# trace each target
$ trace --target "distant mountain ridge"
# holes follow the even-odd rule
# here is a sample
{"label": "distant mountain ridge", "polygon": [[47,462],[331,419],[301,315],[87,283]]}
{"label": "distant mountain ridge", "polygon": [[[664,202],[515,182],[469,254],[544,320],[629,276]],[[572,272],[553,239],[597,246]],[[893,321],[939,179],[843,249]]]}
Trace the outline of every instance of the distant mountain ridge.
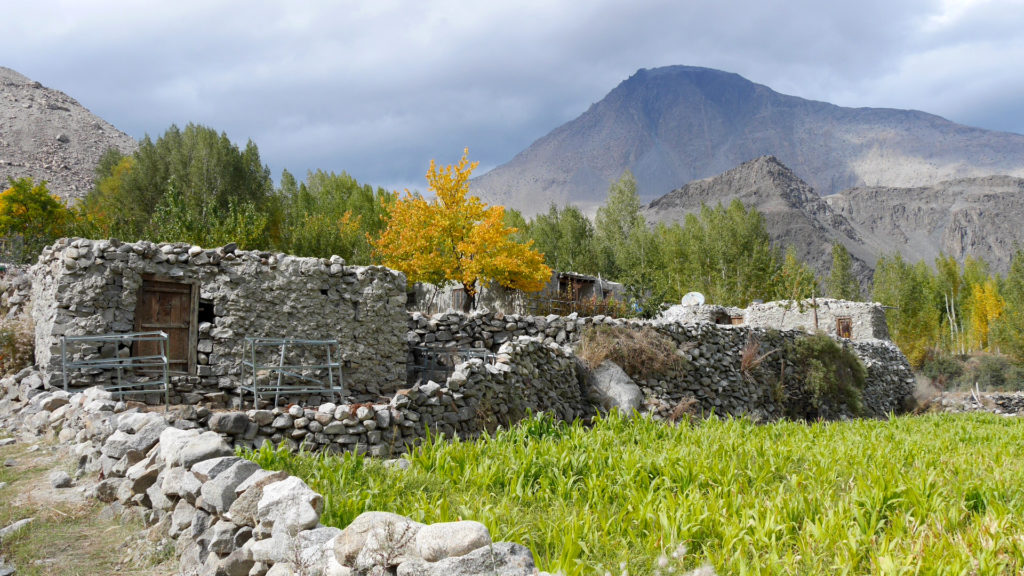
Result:
{"label": "distant mountain ridge", "polygon": [[845,244],[851,253],[855,273],[865,285],[872,275],[872,268],[865,260],[871,256],[864,251],[863,242],[851,222],[815,193],[813,189],[773,156],[763,156],[713,177],[692,182],[653,201],[642,212],[650,224],[682,222],[687,214],[699,213],[702,203],[710,206],[727,205],[738,198],[747,207],[756,207],[763,215],[768,232],[778,247],[793,246],[801,259],[809,264],[822,276],[827,275],[831,266],[831,245],[834,240]]}
{"label": "distant mountain ridge", "polygon": [[72,98],[62,92],[48,88],[8,68],[0,67],[0,186],[6,188],[8,178],[30,177],[38,182],[46,179],[50,191],[66,200],[83,197],[91,188],[95,168],[103,152],[112,147],[129,154],[138,146],[134,139],[93,114]]}
{"label": "distant mountain ridge", "polygon": [[692,182],[653,201],[642,211],[649,223],[682,222],[686,214],[699,212],[701,205],[726,205],[735,199],[758,209],[764,216],[766,228],[777,246],[794,246],[798,255],[823,277],[830,272],[832,241],[841,242],[851,254],[855,273],[866,287],[879,256],[897,252],[910,262],[922,260],[930,264],[942,253],[961,261],[968,256],[986,260],[995,272],[1005,273],[1015,250],[1024,246],[1024,228],[1021,223],[1024,212],[1024,178],[997,176],[958,179],[914,188],[878,187],[853,188],[840,194],[821,197],[775,157],[766,156],[751,161],[713,177]]}
{"label": "distant mountain ridge", "polygon": [[872,108],[848,108],[782,94],[732,73],[689,65],[639,70],[577,118],[558,127],[502,165],[473,180],[473,191],[489,202],[506,205],[533,214],[555,204],[573,203],[586,207],[602,203],[610,184],[628,168],[634,173],[641,196],[650,201],[691,181],[716,175],[760,156],[773,155],[822,196],[858,186],[917,187],[957,178],[999,174],[1024,176],[1024,136],[963,126],[921,111]]}

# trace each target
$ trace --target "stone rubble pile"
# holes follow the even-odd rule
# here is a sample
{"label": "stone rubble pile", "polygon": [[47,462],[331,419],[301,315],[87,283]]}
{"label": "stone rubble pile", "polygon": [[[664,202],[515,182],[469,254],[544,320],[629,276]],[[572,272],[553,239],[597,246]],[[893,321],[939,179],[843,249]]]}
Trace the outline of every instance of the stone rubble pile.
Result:
{"label": "stone rubble pile", "polygon": [[990,412],[998,415],[1009,416],[1024,416],[1024,392],[982,392],[977,393],[963,392],[946,392],[931,400],[930,404],[940,411],[953,413],[972,412]]}
{"label": "stone rubble pile", "polygon": [[3,380],[5,394],[0,401],[0,419],[5,428],[25,433],[54,434],[78,457],[79,477],[94,475],[100,479],[91,492],[99,500],[142,509],[150,540],[173,540],[182,575],[245,576],[316,574],[335,576],[390,573],[405,576],[439,576],[496,574],[529,576],[537,573],[531,552],[520,544],[492,542],[487,528],[478,522],[466,521],[425,525],[391,513],[369,512],[360,515],[344,530],[319,524],[324,499],[301,480],[285,473],[264,470],[252,462],[235,456],[232,448],[217,432],[177,428],[169,423],[168,413],[139,411],[115,400],[98,386],[72,395],[59,390],[47,390],[37,385],[38,373],[30,372]]}

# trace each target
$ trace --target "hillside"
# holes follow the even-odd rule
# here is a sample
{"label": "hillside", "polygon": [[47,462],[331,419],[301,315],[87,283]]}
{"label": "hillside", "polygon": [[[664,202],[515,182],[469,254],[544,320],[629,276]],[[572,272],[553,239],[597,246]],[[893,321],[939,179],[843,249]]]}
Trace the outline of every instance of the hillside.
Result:
{"label": "hillside", "polygon": [[909,261],[925,260],[930,263],[941,253],[954,256],[960,262],[967,256],[984,259],[991,264],[994,271],[1006,272],[1016,247],[1024,247],[1024,228],[1020,225],[1024,212],[1024,179],[1006,176],[991,176],[978,178],[964,178],[913,188],[873,187],[856,188],[823,198],[836,214],[850,222],[869,253],[880,254],[897,250]]}
{"label": "hillside", "polygon": [[692,182],[657,199],[644,209],[644,217],[651,223],[682,222],[687,214],[700,212],[701,203],[713,206],[720,202],[725,205],[738,198],[747,206],[754,206],[764,215],[766,227],[773,240],[780,246],[793,245],[799,256],[823,276],[828,274],[831,266],[831,244],[835,239],[846,245],[853,258],[855,272],[864,283],[870,278],[871,268],[865,261],[871,258],[853,225],[815,193],[813,189],[773,156],[764,156],[748,162],[714,177]]}
{"label": "hillside", "polygon": [[51,192],[67,200],[82,197],[91,188],[94,169],[103,152],[112,146],[128,153],[135,149],[136,142],[62,92],[45,87],[8,68],[0,67],[0,182],[6,184],[8,178],[31,177],[37,181],[47,180]]}
{"label": "hillside", "polygon": [[822,196],[857,186],[915,187],[956,178],[1000,174],[1024,176],[1024,136],[967,127],[920,111],[868,108],[847,108],[778,93],[735,74],[687,65],[640,70],[575,119],[554,129],[508,162],[473,180],[473,190],[487,200],[534,214],[552,203],[592,206],[603,202],[609,185],[627,168],[633,171],[643,198],[650,201],[688,182],[718,174],[759,156],[774,155]]}
{"label": "hillside", "polygon": [[738,200],[763,212],[768,233],[779,246],[793,245],[799,256],[824,276],[831,267],[830,245],[834,241],[840,241],[853,256],[855,273],[866,284],[879,255],[898,252],[911,263],[922,259],[931,264],[941,252],[962,261],[967,256],[983,259],[991,264],[993,271],[1004,273],[1017,246],[1024,246],[1024,227],[1020,226],[1020,215],[1024,214],[1024,179],[1006,176],[957,179],[914,188],[878,187],[854,188],[835,195],[819,197],[812,188],[774,157],[766,156],[748,162],[714,177],[692,182],[653,201],[643,211],[648,222],[682,222],[686,214],[699,212],[702,203],[712,205]]}

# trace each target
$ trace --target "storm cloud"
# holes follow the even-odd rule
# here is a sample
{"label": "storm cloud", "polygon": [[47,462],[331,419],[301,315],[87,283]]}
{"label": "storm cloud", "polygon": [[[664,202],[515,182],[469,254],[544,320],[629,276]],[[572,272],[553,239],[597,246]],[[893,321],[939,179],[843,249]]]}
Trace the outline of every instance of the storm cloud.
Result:
{"label": "storm cloud", "polygon": [[1024,77],[1018,73],[1024,58],[1024,3],[1013,1],[866,1],[855,3],[808,1],[756,1],[682,2],[657,0],[573,2],[334,2],[308,3],[193,1],[162,2],[53,2],[43,1],[5,7],[5,56],[0,64],[66,93],[135,138],[160,135],[170,124],[200,123],[224,131],[239,144],[252,139],[277,177],[284,168],[301,177],[309,170],[345,171],[364,182],[389,188],[420,187],[430,159],[454,162],[466,146],[483,171],[502,163],[557,126],[577,116],[638,69],[683,64],[725,69],[784,93],[843,105],[920,109],[972,126],[1024,133]]}

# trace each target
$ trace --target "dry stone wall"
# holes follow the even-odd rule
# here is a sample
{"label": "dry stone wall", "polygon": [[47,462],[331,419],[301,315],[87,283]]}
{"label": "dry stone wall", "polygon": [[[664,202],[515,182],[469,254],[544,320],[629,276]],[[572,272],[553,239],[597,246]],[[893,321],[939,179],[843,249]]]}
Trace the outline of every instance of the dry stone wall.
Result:
{"label": "dry stone wall", "polygon": [[67,477],[64,486],[90,487],[90,495],[114,509],[139,510],[148,528],[139,540],[175,550],[181,575],[275,576],[287,574],[321,574],[327,576],[351,576],[357,574],[396,574],[434,576],[501,574],[512,576],[538,575],[531,551],[520,544],[493,541],[487,526],[470,520],[426,525],[389,512],[365,512],[343,529],[320,524],[325,499],[300,479],[282,472],[264,470],[256,463],[235,456],[230,444],[215,432],[187,428],[190,421],[176,418],[174,414],[140,411],[117,401],[97,386],[72,395],[60,390],[44,390],[37,372],[28,371],[3,381],[0,391],[0,424],[6,430],[24,435],[56,436],[79,461],[74,481]]}
{"label": "dry stone wall", "polygon": [[[392,393],[404,384],[406,353],[405,279],[401,273],[381,267],[346,266],[342,259],[303,258],[265,252],[238,251],[231,245],[212,250],[186,244],[123,243],[113,240],[63,239],[45,249],[31,270],[33,311],[36,328],[36,362],[52,381],[61,381],[60,335],[83,335],[134,331],[140,289],[148,276],[198,286],[199,308],[204,311],[196,317],[196,376],[175,382],[175,401],[186,403],[211,402],[223,404],[238,387],[246,336],[338,340],[341,346],[346,388],[356,399],[371,400]],[[76,373],[74,384],[84,386],[108,382],[113,376],[112,370],[93,374]],[[97,347],[78,350],[76,358],[115,355],[126,351]]]}
{"label": "dry stone wall", "polygon": [[[429,317],[416,313],[411,314],[406,338],[412,348],[423,346],[455,348],[473,347],[493,349],[502,343],[521,335],[533,337],[546,344],[573,346],[577,344],[583,331],[593,326],[650,326],[671,337],[688,361],[684,368],[649,377],[631,374],[646,396],[643,410],[656,417],[669,419],[685,403],[692,402],[691,410],[697,414],[748,415],[758,419],[775,419],[783,417],[838,417],[851,415],[850,410],[840,405],[811,406],[812,401],[802,384],[803,376],[792,362],[786,363],[786,346],[807,333],[803,330],[778,330],[760,327],[723,325],[707,322],[685,323],[663,318],[652,322],[616,319],[604,316],[582,317],[575,315],[538,317],[503,314],[499,312],[483,311],[468,315],[449,313]],[[863,396],[865,415],[883,417],[890,412],[902,412],[904,402],[914,391],[914,379],[909,365],[903,354],[889,340],[865,339],[855,341],[839,339],[841,345],[850,347],[867,369],[867,380]],[[743,351],[749,345],[757,345],[758,356],[768,354],[754,365],[744,368]]]}

